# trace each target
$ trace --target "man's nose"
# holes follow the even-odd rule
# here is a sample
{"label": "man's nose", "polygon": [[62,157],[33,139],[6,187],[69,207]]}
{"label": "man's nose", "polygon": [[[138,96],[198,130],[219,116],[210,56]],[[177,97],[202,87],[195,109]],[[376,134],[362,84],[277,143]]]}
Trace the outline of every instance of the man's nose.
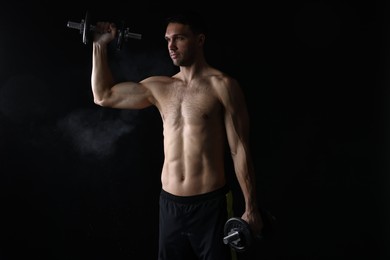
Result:
{"label": "man's nose", "polygon": [[171,50],[175,50],[176,48],[176,46],[173,41],[172,41],[168,43],[168,49]]}

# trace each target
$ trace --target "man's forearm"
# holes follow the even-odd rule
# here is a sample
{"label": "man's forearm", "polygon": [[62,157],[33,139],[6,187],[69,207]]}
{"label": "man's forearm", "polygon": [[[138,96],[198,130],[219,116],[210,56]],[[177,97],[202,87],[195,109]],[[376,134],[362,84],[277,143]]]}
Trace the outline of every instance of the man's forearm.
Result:
{"label": "man's forearm", "polygon": [[104,100],[105,95],[109,89],[113,86],[114,80],[110,69],[108,63],[107,54],[107,50],[106,46],[99,45],[94,43],[93,46],[93,52],[92,69],[91,82],[94,99],[94,103],[99,104]]}
{"label": "man's forearm", "polygon": [[256,185],[254,170],[253,166],[248,154],[242,150],[242,155],[237,154],[235,159],[236,168],[236,175],[244,197],[245,201],[245,207],[246,211],[256,211],[258,206],[257,204]]}
{"label": "man's forearm", "polygon": [[256,185],[254,176],[253,172],[249,169],[248,168],[248,172],[242,174],[242,183],[240,183],[245,201],[245,209],[250,212],[255,211],[258,209],[256,192]]}

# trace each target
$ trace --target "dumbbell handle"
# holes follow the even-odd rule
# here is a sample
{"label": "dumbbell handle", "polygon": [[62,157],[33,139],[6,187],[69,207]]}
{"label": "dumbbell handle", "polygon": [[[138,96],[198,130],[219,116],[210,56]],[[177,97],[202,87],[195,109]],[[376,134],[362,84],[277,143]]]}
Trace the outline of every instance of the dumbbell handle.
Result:
{"label": "dumbbell handle", "polygon": [[140,40],[142,37],[142,35],[141,34],[129,32],[129,28],[126,28],[124,31],[124,38],[127,39],[129,38],[136,39]]}
{"label": "dumbbell handle", "polygon": [[[78,29],[82,35],[84,28],[85,24],[83,19],[81,23],[80,23],[69,21],[68,20],[67,27],[69,27],[67,28]],[[123,37],[126,39],[131,38],[140,40],[142,37],[142,35],[141,34],[129,32],[129,28],[124,29],[124,33]],[[92,25],[91,24],[89,30],[91,31],[95,31],[96,27]],[[118,33],[121,33],[120,29],[119,31],[118,29]]]}
{"label": "dumbbell handle", "polygon": [[224,245],[225,244],[227,244],[241,240],[240,233],[238,231],[234,231],[236,232],[233,232],[223,238]]}

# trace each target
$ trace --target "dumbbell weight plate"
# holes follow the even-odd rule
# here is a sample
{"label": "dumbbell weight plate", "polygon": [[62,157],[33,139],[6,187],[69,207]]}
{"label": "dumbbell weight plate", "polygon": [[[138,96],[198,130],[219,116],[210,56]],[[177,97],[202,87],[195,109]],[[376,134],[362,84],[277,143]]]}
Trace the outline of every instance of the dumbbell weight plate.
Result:
{"label": "dumbbell weight plate", "polygon": [[[251,230],[249,224],[241,218],[237,218],[233,217],[228,220],[225,224],[224,229],[224,237],[225,235],[224,241],[226,241],[228,245],[236,251],[240,252],[245,251],[250,247],[253,241],[253,238]],[[237,234],[234,237],[236,238],[231,241],[227,241],[230,234],[231,235]]]}
{"label": "dumbbell weight plate", "polygon": [[90,15],[88,11],[87,10],[85,17],[83,31],[83,42],[84,44],[88,44],[89,43],[90,35]]}

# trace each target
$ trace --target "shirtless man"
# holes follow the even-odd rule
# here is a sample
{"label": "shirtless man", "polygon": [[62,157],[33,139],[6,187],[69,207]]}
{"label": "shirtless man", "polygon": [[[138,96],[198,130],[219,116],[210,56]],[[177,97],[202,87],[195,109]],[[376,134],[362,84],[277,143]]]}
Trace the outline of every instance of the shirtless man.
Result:
{"label": "shirtless man", "polygon": [[188,13],[170,17],[167,21],[165,37],[170,56],[174,64],[180,68],[179,72],[171,77],[165,76],[151,76],[139,82],[124,82],[116,84],[108,65],[107,44],[116,37],[117,29],[113,23],[100,22],[95,26],[100,33],[94,33],[93,52],[93,63],[91,80],[94,101],[97,105],[121,109],[142,109],[156,105],[162,117],[164,142],[164,161],[161,175],[162,189],[160,199],[159,260],[190,259],[202,259],[213,260],[230,259],[230,248],[223,243],[223,228],[227,218],[226,192],[227,186],[224,160],[226,139],[229,146],[235,172],[245,200],[245,211],[241,218],[248,222],[255,234],[260,234],[263,224],[256,201],[255,178],[249,145],[249,119],[243,93],[237,81],[224,73],[210,66],[205,59],[203,48],[206,40],[205,26],[200,17],[195,14]]}

